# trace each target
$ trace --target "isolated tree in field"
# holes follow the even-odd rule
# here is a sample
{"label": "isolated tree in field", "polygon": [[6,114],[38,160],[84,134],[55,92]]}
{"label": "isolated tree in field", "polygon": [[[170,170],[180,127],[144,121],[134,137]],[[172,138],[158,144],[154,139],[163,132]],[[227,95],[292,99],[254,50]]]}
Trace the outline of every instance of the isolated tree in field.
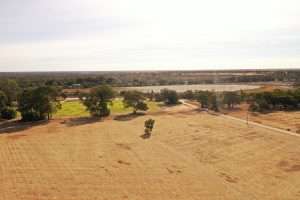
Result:
{"label": "isolated tree in field", "polygon": [[145,130],[145,134],[150,135],[151,134],[154,127],[155,120],[154,120],[150,118],[151,119],[146,120],[144,124]]}
{"label": "isolated tree in field", "polygon": [[133,113],[135,113],[139,110],[145,111],[148,110],[148,106],[147,105],[144,101],[145,101],[145,97],[144,97],[143,93],[142,93],[138,91],[126,91],[125,93],[124,91],[123,98],[124,96],[123,102],[126,108],[131,107],[133,108]]}
{"label": "isolated tree in field", "polygon": [[176,91],[174,90],[164,89],[162,90],[161,90],[160,94],[161,94],[163,101],[164,99],[165,104],[169,105],[173,105],[178,104],[178,95]]}
{"label": "isolated tree in field", "polygon": [[19,97],[18,106],[18,110],[20,111],[22,118],[23,121],[36,121],[40,120],[49,119],[48,120],[52,118],[52,114],[56,112],[57,110],[61,108],[61,105],[59,99],[58,101],[59,93],[59,92],[57,88],[48,86],[44,86],[40,87],[36,87],[38,88],[24,90]]}
{"label": "isolated tree in field", "polygon": [[240,104],[241,100],[241,96],[236,92],[224,92],[224,94],[223,103],[227,105],[228,108],[233,108],[234,106],[235,105]]}
{"label": "isolated tree in field", "polygon": [[106,85],[103,85],[92,89],[90,93],[83,96],[82,97],[83,104],[87,107],[87,109],[91,114],[93,116],[100,117],[104,117],[109,115],[110,114],[110,110],[108,107],[108,103],[112,103],[112,100],[114,96],[114,92],[112,88]]}

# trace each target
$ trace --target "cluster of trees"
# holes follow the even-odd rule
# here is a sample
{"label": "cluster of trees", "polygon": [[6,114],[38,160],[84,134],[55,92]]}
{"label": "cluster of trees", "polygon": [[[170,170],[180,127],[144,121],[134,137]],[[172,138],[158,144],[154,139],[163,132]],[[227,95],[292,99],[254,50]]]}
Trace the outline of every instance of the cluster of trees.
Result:
{"label": "cluster of trees", "polygon": [[175,105],[179,103],[179,101],[180,95],[174,90],[167,89],[163,89],[159,92],[156,92],[156,93],[152,91],[152,92],[144,94],[144,96],[145,96],[151,100],[151,101],[154,100],[157,102],[163,102],[167,105]]}
{"label": "cluster of trees", "polygon": [[1,80],[0,83],[0,119],[11,119],[15,118],[17,113],[15,109],[14,108],[14,102],[16,101],[19,89],[18,85],[17,85],[16,81],[12,80]]}
{"label": "cluster of trees", "polygon": [[207,108],[211,109],[215,111],[219,111],[219,106],[217,99],[217,94],[213,92],[207,91],[197,91],[196,93],[195,91],[194,98],[201,104],[201,108]]}
{"label": "cluster of trees", "polygon": [[123,94],[123,102],[126,108],[131,107],[133,108],[133,113],[135,114],[138,110],[145,111],[149,109],[147,103],[145,102],[146,98],[145,98],[144,94],[138,91],[125,91]]}
{"label": "cluster of trees", "polygon": [[6,120],[12,119],[16,117],[16,113],[15,109],[13,109],[10,105],[9,101],[6,95],[3,91],[0,91],[0,119],[8,119]]}
{"label": "cluster of trees", "polygon": [[[92,116],[99,117],[105,117],[109,115],[110,115],[110,110],[109,105],[112,105],[113,101],[112,100],[116,97],[116,93],[111,87],[106,85],[101,85],[103,86],[96,87],[92,89],[90,93],[83,94],[81,97],[81,100],[91,114]],[[146,102],[146,98],[144,94],[138,91],[124,91],[120,93],[123,98],[123,103],[126,108],[130,108],[129,107],[133,109],[133,113],[136,114],[138,110],[143,111],[144,111],[148,110],[148,106]]]}
{"label": "cluster of trees", "polygon": [[[139,91],[133,90],[120,92],[120,94],[123,99],[123,103],[126,108],[133,108],[133,114],[135,114],[139,111],[146,111],[149,109],[145,99],[149,98],[151,100],[155,99],[157,101],[163,101],[167,105],[174,105],[179,103],[179,96],[177,92],[173,90],[164,89],[159,93],[155,93],[153,92],[149,94],[145,94]],[[109,104],[113,104],[112,99],[116,97],[116,93],[111,87],[106,85],[103,85],[92,89],[90,93],[83,94],[80,99],[90,112],[92,116],[103,117],[108,116],[110,113]]]}
{"label": "cluster of trees", "polygon": [[250,110],[254,111],[263,112],[275,110],[296,110],[300,109],[300,89],[295,89],[297,90],[275,90],[272,92],[266,92],[258,93],[251,95],[247,98],[250,103]]}
{"label": "cluster of trees", "polygon": [[263,112],[267,111],[280,110],[296,110],[300,109],[300,89],[295,89],[291,90],[275,90],[271,92],[265,92],[249,93],[247,94],[242,91],[234,92],[222,92],[217,93],[208,91],[187,91],[181,94],[180,93],[181,98],[196,100],[200,103],[202,108],[208,108],[213,110],[218,111],[220,107],[234,108],[234,106],[238,105],[244,101],[249,103],[250,105],[249,109],[252,111]]}
{"label": "cluster of trees", "polygon": [[[40,120],[51,119],[53,114],[61,107],[60,101],[63,95],[58,87],[50,86],[31,87],[20,90],[15,82],[8,81],[7,83],[1,83],[0,94],[0,118],[7,119],[11,119],[16,117],[16,111],[19,111],[21,115],[22,121],[36,121]],[[90,93],[81,94],[81,100],[91,114],[92,116],[103,117],[110,115],[110,111],[109,104],[112,104],[112,100],[116,97],[116,93],[109,85],[102,85],[91,89]],[[133,113],[135,113],[139,110],[144,111],[148,110],[148,108],[145,95],[138,91],[127,91],[122,93],[124,106],[133,108]]]}
{"label": "cluster of trees", "polygon": [[16,117],[18,110],[20,113],[23,121],[33,121],[46,119],[50,119],[55,111],[60,108],[60,103],[59,99],[60,95],[60,90],[55,87],[45,86],[28,88],[24,89],[20,89],[16,81],[8,79],[9,80],[0,80],[0,119],[12,119]]}
{"label": "cluster of trees", "polygon": [[115,93],[112,89],[112,88],[106,85],[103,85],[92,89],[90,93],[82,95],[81,98],[81,99],[83,103],[87,108],[91,114],[93,116],[100,117],[104,117],[110,115],[110,110],[108,106],[108,104],[112,104],[112,99],[114,98],[115,94]]}
{"label": "cluster of trees", "polygon": [[178,93],[174,90],[164,89],[160,91],[160,97],[162,100],[166,105],[174,105],[178,104],[178,100],[179,98]]}
{"label": "cluster of trees", "polygon": [[36,121],[40,120],[49,119],[48,120],[52,118],[52,114],[56,112],[57,110],[61,108],[60,100],[59,99],[60,95],[60,91],[55,87],[45,86],[41,86],[43,87],[32,88],[26,89],[21,92],[19,97],[18,100],[18,110],[21,114],[22,120],[25,121]]}
{"label": "cluster of trees", "polygon": [[219,111],[219,109],[222,105],[222,107],[227,106],[227,108],[234,108],[234,107],[242,102],[244,94],[242,91],[238,92],[222,92],[202,91],[193,91],[189,90],[180,94],[181,98],[192,100],[197,100],[200,104],[202,109],[203,108],[210,109],[215,111]]}

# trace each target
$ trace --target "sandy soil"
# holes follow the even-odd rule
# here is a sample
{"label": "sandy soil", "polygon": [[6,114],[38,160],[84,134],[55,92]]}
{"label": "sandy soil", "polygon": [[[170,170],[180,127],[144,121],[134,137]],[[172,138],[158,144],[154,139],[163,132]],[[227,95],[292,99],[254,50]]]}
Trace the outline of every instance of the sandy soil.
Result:
{"label": "sandy soil", "polygon": [[[0,137],[0,200],[92,200],[97,199],[101,200],[124,199],[136,200],[213,199],[252,199],[268,199],[272,200],[293,199],[300,199],[300,138],[274,132],[256,127],[248,127],[244,124],[220,117],[194,111],[193,108],[180,105],[159,114],[135,117],[126,117],[101,121],[87,119],[55,120],[48,123],[4,129]],[[151,138],[145,139],[141,138],[143,131],[143,122],[150,117],[155,118],[156,124]]]}
{"label": "sandy soil", "polygon": [[[249,117],[249,120],[255,122],[286,130],[288,130],[295,133],[299,133],[300,135],[300,111],[292,111],[288,112],[278,111],[277,112],[273,112],[264,114],[256,113],[250,113],[248,117]],[[247,113],[248,105],[246,104],[242,104],[238,109],[227,111],[229,110],[223,111],[226,113],[232,116],[237,117],[242,119],[246,119],[247,117]]]}

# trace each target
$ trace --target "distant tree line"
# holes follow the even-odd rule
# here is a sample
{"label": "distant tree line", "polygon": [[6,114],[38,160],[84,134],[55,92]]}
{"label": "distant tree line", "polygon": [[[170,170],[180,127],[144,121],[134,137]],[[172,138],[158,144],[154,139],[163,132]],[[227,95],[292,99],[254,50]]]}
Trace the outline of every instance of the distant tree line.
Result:
{"label": "distant tree line", "polygon": [[105,84],[118,87],[131,86],[163,85],[186,84],[200,84],[233,83],[241,83],[264,82],[278,81],[295,83],[300,81],[300,70],[280,70],[276,71],[209,71],[205,72],[175,71],[153,72],[81,72],[83,73],[77,72],[37,73],[0,73],[0,80],[9,79],[13,79],[22,88],[45,86],[55,86],[63,88],[90,88]]}
{"label": "distant tree line", "polygon": [[264,112],[280,110],[300,110],[300,87],[299,89],[281,90],[278,89],[270,92],[262,92],[246,93],[242,91],[232,92],[223,92],[199,91],[187,91],[181,94],[180,93],[180,97],[185,99],[196,100],[201,104],[201,108],[206,108],[218,111],[220,107],[226,107],[231,109],[243,102],[246,102],[250,104],[249,109],[251,111],[260,112]]}
{"label": "distant tree line", "polygon": [[[110,105],[116,96],[122,97],[123,103],[125,107],[133,109],[134,115],[139,111],[148,111],[147,99],[162,102],[167,105],[175,105],[180,103],[178,99],[186,99],[198,101],[202,109],[208,109],[218,111],[222,108],[227,108],[231,109],[243,102],[248,102],[250,105],[249,109],[252,111],[263,112],[278,110],[300,110],[300,89],[282,90],[276,90],[269,92],[246,93],[242,91],[230,92],[196,91],[186,91],[180,94],[174,90],[164,89],[159,92],[144,93],[137,91],[124,91],[117,94],[111,86],[104,84],[92,88],[89,93],[82,94],[80,99],[92,116],[103,117],[110,115]],[[54,113],[61,108],[60,102],[64,97],[61,87],[49,85],[44,85],[32,87],[21,88],[15,80],[7,79],[0,81],[0,119],[14,119],[19,111],[22,121],[33,121],[51,119]]]}
{"label": "distant tree line", "polygon": [[295,89],[297,90],[275,90],[271,92],[265,92],[253,94],[248,97],[248,101],[250,102],[250,110],[252,111],[265,112],[277,110],[299,110],[300,108],[300,89]]}

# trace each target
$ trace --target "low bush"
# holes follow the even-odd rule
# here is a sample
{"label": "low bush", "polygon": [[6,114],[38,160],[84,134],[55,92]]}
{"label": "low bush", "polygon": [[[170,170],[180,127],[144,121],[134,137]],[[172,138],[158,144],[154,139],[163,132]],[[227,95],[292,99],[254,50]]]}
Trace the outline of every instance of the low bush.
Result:
{"label": "low bush", "polygon": [[3,120],[4,119],[8,120],[16,118],[17,114],[16,110],[10,107],[7,107],[5,108],[1,111],[0,116]]}
{"label": "low bush", "polygon": [[154,127],[155,120],[154,120],[150,118],[151,119],[146,120],[144,124],[145,128],[145,134],[151,134]]}

